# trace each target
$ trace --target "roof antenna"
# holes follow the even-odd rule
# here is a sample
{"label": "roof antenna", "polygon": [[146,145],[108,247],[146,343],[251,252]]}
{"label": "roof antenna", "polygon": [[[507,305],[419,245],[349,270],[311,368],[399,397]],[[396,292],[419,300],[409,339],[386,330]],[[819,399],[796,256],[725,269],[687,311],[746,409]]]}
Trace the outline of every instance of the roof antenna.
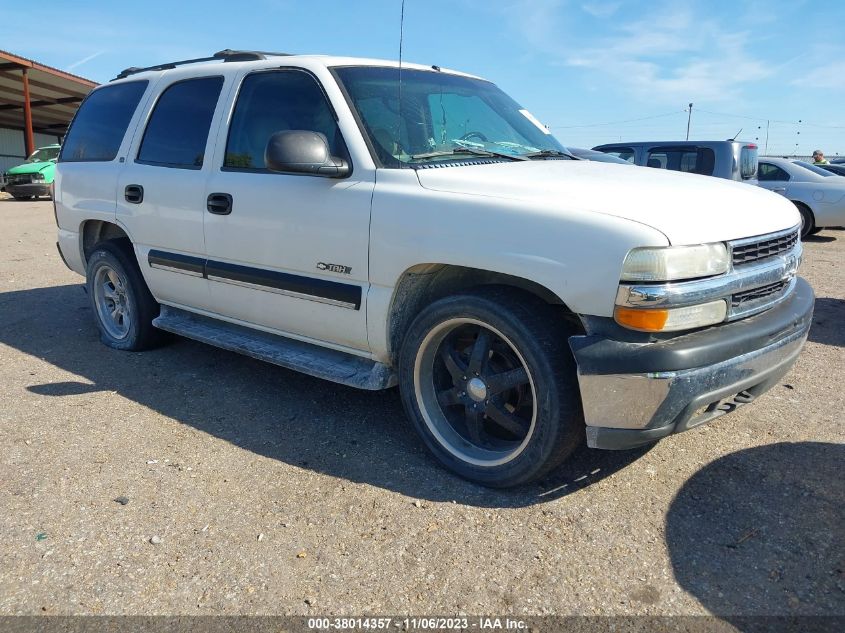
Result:
{"label": "roof antenna", "polygon": [[739,135],[742,132],[743,128],[739,128],[741,129],[731,138],[727,140],[731,141],[735,141],[736,139]]}
{"label": "roof antenna", "polygon": [[[402,151],[401,139],[402,121],[402,72],[403,50],[404,20],[405,0],[401,0],[400,25],[399,52],[398,92],[398,115],[397,138],[397,149],[400,155]],[[398,160],[401,169],[403,166],[402,160]]]}

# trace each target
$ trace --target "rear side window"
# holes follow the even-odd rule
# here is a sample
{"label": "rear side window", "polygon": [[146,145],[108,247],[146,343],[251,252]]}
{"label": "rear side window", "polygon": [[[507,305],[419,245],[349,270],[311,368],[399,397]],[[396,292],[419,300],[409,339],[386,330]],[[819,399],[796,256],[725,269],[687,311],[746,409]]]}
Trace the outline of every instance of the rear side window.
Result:
{"label": "rear side window", "polygon": [[202,166],[211,123],[223,83],[223,77],[205,77],[178,82],[168,87],[161,95],[148,122],[137,158],[137,162],[161,166],[199,170]]}
{"label": "rear side window", "polygon": [[712,149],[704,147],[665,147],[661,148],[654,148],[649,151],[646,165],[652,167],[711,176],[715,166],[715,153]]}
{"label": "rear side window", "polygon": [[740,153],[740,174],[742,179],[750,179],[756,176],[758,168],[758,149],[756,145],[748,145],[742,147]]}
{"label": "rear side window", "polygon": [[148,85],[148,81],[136,81],[107,86],[95,90],[89,94],[80,107],[66,136],[59,161],[66,162],[111,161],[115,158],[130,121]]}
{"label": "rear side window", "polygon": [[790,177],[787,172],[774,164],[766,163],[759,163],[758,174],[758,181],[789,181]]}
{"label": "rear side window", "polygon": [[326,97],[316,79],[306,72],[284,70],[268,72],[260,72],[249,75],[243,81],[231,120],[223,168],[243,170],[265,170],[264,154],[267,143],[275,132],[287,130],[306,130],[325,134],[332,156],[347,157],[347,152],[336,121]]}

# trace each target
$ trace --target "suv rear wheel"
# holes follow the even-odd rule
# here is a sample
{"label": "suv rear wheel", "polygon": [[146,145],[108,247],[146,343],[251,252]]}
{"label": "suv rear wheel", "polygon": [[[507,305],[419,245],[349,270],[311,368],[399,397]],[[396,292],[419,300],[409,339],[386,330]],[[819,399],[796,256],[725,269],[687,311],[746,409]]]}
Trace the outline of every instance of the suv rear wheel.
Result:
{"label": "suv rear wheel", "polygon": [[460,476],[491,487],[510,487],[537,479],[561,463],[575,449],[585,435],[574,364],[568,345],[565,323],[556,309],[526,294],[505,289],[487,288],[441,299],[424,309],[410,326],[399,357],[400,388],[404,407],[426,445],[440,462]]}
{"label": "suv rear wheel", "polygon": [[102,343],[112,348],[130,351],[138,351],[152,347],[163,341],[164,333],[153,326],[152,321],[159,313],[159,305],[152,296],[144,281],[130,244],[125,240],[112,240],[98,244],[89,257],[87,268],[87,289]]}

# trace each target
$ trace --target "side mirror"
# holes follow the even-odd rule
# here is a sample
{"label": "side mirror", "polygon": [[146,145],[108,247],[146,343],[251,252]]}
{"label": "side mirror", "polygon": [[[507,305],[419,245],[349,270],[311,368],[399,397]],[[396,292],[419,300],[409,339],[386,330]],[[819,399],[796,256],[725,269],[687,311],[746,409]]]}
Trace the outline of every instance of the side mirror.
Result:
{"label": "side mirror", "polygon": [[311,131],[299,130],[289,130],[274,133],[270,138],[265,150],[265,163],[268,169],[275,172],[307,174],[333,178],[342,178],[348,176],[351,170],[348,163],[343,159],[331,156],[327,140],[324,134]]}

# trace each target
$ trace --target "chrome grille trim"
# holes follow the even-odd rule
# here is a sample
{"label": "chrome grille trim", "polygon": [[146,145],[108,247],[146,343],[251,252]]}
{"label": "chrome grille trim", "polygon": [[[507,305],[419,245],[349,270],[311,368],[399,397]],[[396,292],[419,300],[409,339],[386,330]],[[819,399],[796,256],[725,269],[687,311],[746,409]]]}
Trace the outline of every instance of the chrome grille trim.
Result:
{"label": "chrome grille trim", "polygon": [[770,308],[791,293],[796,284],[796,276],[792,278],[732,295],[729,310],[729,320],[734,320],[755,314]]}
{"label": "chrome grille trim", "polygon": [[749,265],[790,251],[799,240],[800,225],[786,230],[770,234],[737,240],[729,241],[728,246],[730,250],[732,263],[734,267]]}
{"label": "chrome grille trim", "polygon": [[[728,303],[726,321],[732,321],[761,312],[773,306],[788,296],[795,286],[795,279],[802,255],[802,244],[798,239],[789,250],[732,268],[728,273],[699,280],[650,284],[620,284],[617,293],[615,305],[636,308],[671,308],[702,304],[721,299]],[[736,242],[757,243],[779,235],[770,234]],[[787,234],[797,229],[791,229],[780,233]]]}

